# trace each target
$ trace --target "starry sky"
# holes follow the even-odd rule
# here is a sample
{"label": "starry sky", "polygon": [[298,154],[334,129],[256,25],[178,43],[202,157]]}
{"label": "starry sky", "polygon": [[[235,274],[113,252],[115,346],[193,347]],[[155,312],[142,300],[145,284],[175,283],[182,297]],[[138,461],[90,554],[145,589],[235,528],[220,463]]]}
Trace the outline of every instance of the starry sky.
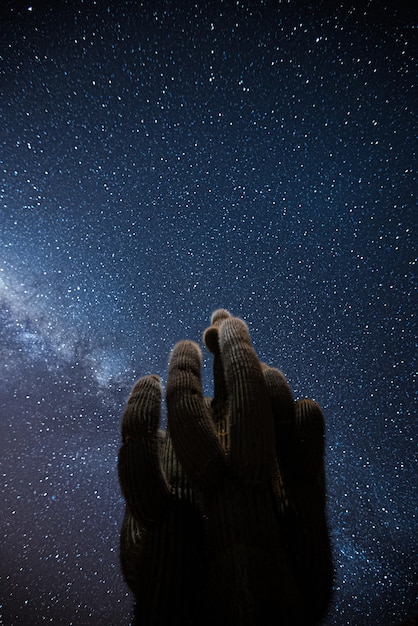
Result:
{"label": "starry sky", "polygon": [[[6,624],[129,624],[132,600],[120,574],[118,546],[123,507],[116,472],[122,410],[135,378],[151,372],[166,378],[169,351],[183,337],[199,341],[213,310],[222,306],[246,320],[259,358],[284,370],[296,397],[313,396],[323,407],[326,420],[326,463],[329,517],[336,568],[334,599],[325,626],[392,625],[417,612],[417,431],[414,407],[416,236],[417,221],[415,164],[417,16],[398,2],[334,2],[213,0],[65,0],[26,2],[5,0],[0,9],[0,407],[1,501],[0,622]],[[211,363],[205,354],[203,378],[208,395],[211,391]]]}

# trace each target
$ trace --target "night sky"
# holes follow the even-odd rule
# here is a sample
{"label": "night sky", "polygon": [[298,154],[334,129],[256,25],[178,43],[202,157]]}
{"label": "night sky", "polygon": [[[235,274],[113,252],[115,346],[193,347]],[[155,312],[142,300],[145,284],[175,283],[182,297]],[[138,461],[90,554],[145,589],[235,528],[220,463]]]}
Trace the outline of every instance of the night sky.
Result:
{"label": "night sky", "polygon": [[[1,624],[61,624],[129,625],[132,600],[120,573],[118,545],[124,506],[116,476],[121,412],[135,378],[158,372],[165,382],[170,349],[182,337],[199,341],[214,309],[224,307],[247,321],[259,358],[284,370],[296,397],[311,396],[323,406],[326,422],[326,463],[329,519],[336,565],[335,594],[326,626],[389,626],[417,612],[417,425],[414,406],[416,243],[417,212],[415,166],[417,19],[397,2],[198,1],[66,0],[3,3],[0,10],[0,286]],[[211,363],[205,352],[204,385],[211,392]]]}

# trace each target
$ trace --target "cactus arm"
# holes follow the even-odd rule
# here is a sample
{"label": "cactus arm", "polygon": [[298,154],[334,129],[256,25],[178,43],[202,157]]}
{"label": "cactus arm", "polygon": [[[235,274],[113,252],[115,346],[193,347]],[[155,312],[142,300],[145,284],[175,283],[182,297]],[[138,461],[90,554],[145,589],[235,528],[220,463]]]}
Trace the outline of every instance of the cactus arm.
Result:
{"label": "cactus arm", "polygon": [[295,403],[289,386],[282,372],[273,368],[265,367],[264,374],[271,398],[276,428],[276,449],[285,496],[280,498],[280,508],[278,517],[285,540],[287,559],[293,571],[297,585],[305,602],[310,608],[311,623],[317,623],[324,615],[330,602],[333,576],[332,555],[326,518],[325,501],[324,442],[324,418],[319,405],[310,399],[304,399]]}
{"label": "cactus arm", "polygon": [[122,419],[122,438],[123,444],[119,452],[118,461],[118,474],[122,492],[131,513],[136,519],[140,526],[149,527],[160,517],[169,504],[170,498],[170,492],[167,482],[160,465],[161,431],[158,430],[160,417],[160,406],[162,393],[160,379],[156,376],[151,375],[140,379],[134,386]]}
{"label": "cactus arm", "polygon": [[203,489],[211,487],[220,481],[225,471],[226,464],[225,455],[214,425],[204,400],[201,383],[201,355],[199,347],[195,343],[188,341],[182,341],[175,346],[171,355],[167,385],[168,428],[175,447],[176,455],[193,485]]}
{"label": "cactus arm", "polygon": [[122,419],[122,444],[118,460],[119,481],[126,503],[126,508],[120,536],[120,553],[122,570],[126,581],[136,599],[134,624],[145,626],[169,626],[173,621],[173,615],[182,618],[185,624],[196,624],[201,607],[206,567],[202,524],[186,477],[174,453],[172,443],[168,434],[164,438],[159,428],[161,393],[161,383],[157,376],[146,376],[135,384]]}
{"label": "cactus arm", "polygon": [[276,468],[274,441],[274,425],[271,407],[261,365],[252,346],[247,326],[241,319],[225,316],[204,335],[209,345],[214,345],[213,336],[217,330],[220,358],[222,362],[228,399],[229,430],[229,456],[232,468],[237,477],[246,482],[256,484],[263,482],[269,482]]}
{"label": "cactus arm", "polygon": [[307,398],[299,400],[296,404],[296,434],[298,442],[298,448],[299,454],[298,465],[300,469],[299,479],[308,482],[322,480],[324,473],[324,447],[325,425],[322,411],[319,405],[312,400]]}
{"label": "cactus arm", "polygon": [[296,413],[295,404],[292,392],[286,379],[281,370],[263,365],[263,372],[267,387],[272,409],[275,428],[275,439],[276,455],[280,469],[281,477],[291,474],[296,464],[296,459],[298,452],[297,448],[296,425]]}

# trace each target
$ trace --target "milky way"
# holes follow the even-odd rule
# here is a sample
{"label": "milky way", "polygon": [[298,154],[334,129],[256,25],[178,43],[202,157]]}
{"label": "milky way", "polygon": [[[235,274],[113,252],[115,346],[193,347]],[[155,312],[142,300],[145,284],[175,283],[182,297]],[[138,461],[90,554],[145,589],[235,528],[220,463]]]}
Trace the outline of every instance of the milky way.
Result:
{"label": "milky way", "polygon": [[[328,506],[336,569],[334,598],[326,626],[375,624],[389,626],[417,612],[416,419],[413,405],[415,352],[416,192],[414,141],[416,98],[416,16],[389,2],[232,2],[58,0],[28,3],[6,1],[0,10],[1,202],[0,316],[1,340],[0,440],[2,462],[1,563],[1,618],[3,624],[129,624],[132,602],[120,572],[117,542],[124,507],[115,473],[121,412],[134,379],[152,371],[165,378],[169,352],[179,338],[199,341],[214,309],[223,306],[246,320],[260,358],[285,371],[296,397],[311,396],[323,406],[326,419]],[[210,360],[205,356],[203,378],[210,393]]]}

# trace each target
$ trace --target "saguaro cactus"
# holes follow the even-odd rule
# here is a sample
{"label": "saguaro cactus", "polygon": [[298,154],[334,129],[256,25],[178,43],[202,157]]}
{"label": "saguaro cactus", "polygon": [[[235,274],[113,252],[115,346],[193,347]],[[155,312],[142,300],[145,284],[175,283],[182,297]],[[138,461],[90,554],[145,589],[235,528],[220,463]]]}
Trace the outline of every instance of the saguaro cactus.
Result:
{"label": "saguaro cactus", "polygon": [[143,377],[135,386],[122,420],[122,445],[119,456],[119,479],[127,505],[121,536],[121,560],[125,578],[137,601],[138,625],[176,623],[203,625],[254,626],[270,624],[299,626],[318,623],[325,613],[330,599],[333,572],[325,509],[324,446],[324,421],[319,405],[310,400],[294,401],[289,385],[281,372],[260,362],[252,346],[246,324],[222,309],[213,313],[211,326],[204,332],[204,342],[213,355],[214,398],[204,399],[201,383],[201,355],[199,347],[191,341],[182,341],[175,346],[171,355],[166,393],[168,430],[164,437],[159,429],[161,385],[157,376]]}

